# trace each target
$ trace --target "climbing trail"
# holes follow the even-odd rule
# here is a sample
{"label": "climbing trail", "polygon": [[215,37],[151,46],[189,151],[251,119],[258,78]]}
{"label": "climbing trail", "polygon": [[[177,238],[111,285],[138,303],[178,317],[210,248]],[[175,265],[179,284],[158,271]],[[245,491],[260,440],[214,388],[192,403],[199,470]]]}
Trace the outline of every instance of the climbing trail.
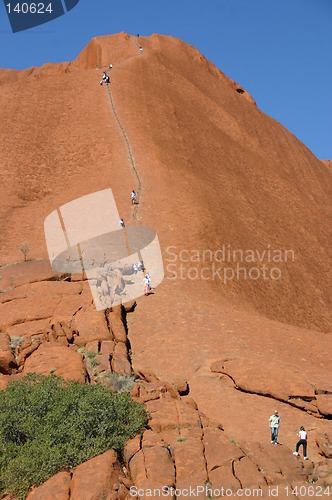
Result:
{"label": "climbing trail", "polygon": [[141,46],[138,44],[138,35],[135,35],[134,40],[134,42],[138,49],[140,49]]}
{"label": "climbing trail", "polygon": [[[136,224],[137,218],[138,209],[140,201],[142,190],[142,186],[140,178],[132,151],[131,145],[125,130],[120,119],[115,106],[114,100],[110,86],[110,83],[106,85],[108,91],[109,97],[111,104],[112,110],[120,129],[122,133],[127,146],[128,153],[131,165],[135,173],[137,179],[138,185],[137,189],[136,202],[133,209],[133,216],[134,224]],[[137,42],[137,36],[134,37],[134,43],[140,51],[140,46]],[[131,59],[132,57],[130,57],[121,62],[123,62],[128,59]],[[140,56],[133,56],[138,57]]]}

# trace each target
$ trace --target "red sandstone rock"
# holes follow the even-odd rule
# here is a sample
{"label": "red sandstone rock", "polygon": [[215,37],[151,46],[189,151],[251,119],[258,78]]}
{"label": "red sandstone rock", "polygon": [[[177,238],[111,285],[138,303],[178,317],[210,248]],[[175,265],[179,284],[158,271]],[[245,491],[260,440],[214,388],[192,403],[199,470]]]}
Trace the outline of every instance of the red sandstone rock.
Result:
{"label": "red sandstone rock", "polygon": [[213,489],[220,489],[223,487],[227,490],[231,490],[234,492],[241,488],[241,484],[239,480],[234,476],[233,471],[232,464],[232,460],[228,460],[230,461],[225,461],[223,465],[209,472],[209,478]]}
{"label": "red sandstone rock", "polygon": [[173,378],[172,383],[172,384],[177,391],[182,395],[186,394],[188,391],[188,384],[186,380],[182,377],[177,376]]}
{"label": "red sandstone rock", "polygon": [[207,468],[209,472],[227,463],[231,460],[238,460],[245,456],[243,451],[227,437],[223,431],[216,429],[206,428],[208,429],[204,429],[203,440],[207,464]]}
{"label": "red sandstone rock", "polygon": [[22,366],[24,363],[27,357],[31,355],[40,345],[41,343],[40,341],[36,341],[32,343],[31,344],[31,345],[23,349],[21,346],[20,352],[17,358],[17,364],[18,366]]}
{"label": "red sandstone rock", "polygon": [[0,390],[5,390],[7,386],[10,379],[11,378],[7,375],[4,375],[0,373]]}
{"label": "red sandstone rock", "polygon": [[130,375],[132,371],[131,372],[131,367],[128,358],[127,349],[125,343],[119,342],[115,345],[111,365],[112,369],[115,373],[120,374],[125,374]]}
{"label": "red sandstone rock", "polygon": [[328,458],[332,459],[332,432],[330,435],[327,433],[321,434],[323,433],[318,433],[315,438],[316,442],[317,445],[319,449],[319,453],[327,458]]}
{"label": "red sandstone rock", "polygon": [[26,297],[27,295],[27,291],[28,285],[26,284],[27,285],[22,285],[10,290],[6,291],[2,291],[0,294],[0,303],[4,303],[17,299],[21,299]]}
{"label": "red sandstone rock", "polygon": [[126,331],[122,320],[121,309],[116,309],[118,310],[112,310],[112,312],[108,312],[107,316],[110,327],[115,340],[118,342],[121,342],[126,343],[127,339]]}
{"label": "red sandstone rock", "polygon": [[82,383],[85,383],[86,373],[81,356],[76,353],[75,350],[60,345],[47,343],[42,345],[26,360],[23,373],[39,373],[47,375],[53,373],[66,379],[76,380]]}
{"label": "red sandstone rock", "polygon": [[258,487],[260,488],[266,485],[264,475],[258,468],[256,464],[251,460],[247,457],[240,458],[242,459],[234,461],[234,472],[236,477],[238,478],[243,489],[248,488]]}
{"label": "red sandstone rock", "polygon": [[99,500],[103,498],[113,498],[107,496],[115,492],[119,489],[123,473],[115,452],[110,450],[78,466],[74,471],[70,488],[71,490],[71,500],[82,500],[82,498],[89,500]]}
{"label": "red sandstone rock", "polygon": [[101,341],[104,340],[111,340],[112,338],[108,330],[104,312],[102,311],[97,311],[93,308],[84,306],[81,310],[79,310],[75,316],[72,326],[78,333],[78,335],[75,339],[75,344],[80,345],[84,345],[95,340]]}
{"label": "red sandstone rock", "polygon": [[13,326],[6,328],[6,332],[12,337],[33,337],[33,336],[46,334],[49,329],[50,325],[50,319],[40,319],[42,320],[31,321],[24,323],[17,324]]}
{"label": "red sandstone rock", "polygon": [[56,306],[58,302],[58,298],[47,297],[41,297],[37,300],[34,298],[30,298],[15,300],[2,304],[0,308],[0,328],[5,329],[11,326],[28,321],[32,321],[44,319],[52,317]]}
{"label": "red sandstone rock", "polygon": [[200,486],[204,486],[207,481],[207,474],[202,437],[202,430],[197,428],[191,429],[181,429],[178,430],[177,439],[171,444],[171,452],[175,463],[176,471],[176,486],[181,489]]}
{"label": "red sandstone rock", "polygon": [[139,436],[136,436],[132,439],[127,442],[124,449],[124,459],[127,466],[128,468],[129,463],[132,458],[141,448],[141,436],[137,435]]}
{"label": "red sandstone rock", "polygon": [[[153,434],[152,431],[146,431],[143,436],[142,449],[133,455],[129,463],[129,467],[131,476],[135,485],[146,490],[149,488],[161,488],[164,486],[175,486],[175,474],[174,465],[167,448],[164,443],[160,442]],[[148,436],[144,439],[145,433]]]}
{"label": "red sandstone rock", "polygon": [[138,377],[146,382],[154,382],[159,381],[159,380],[153,372],[149,370],[143,369],[136,369],[134,372],[134,374],[138,376]]}
{"label": "red sandstone rock", "polygon": [[70,494],[70,489],[71,477],[68,472],[60,472],[52,477],[42,485],[29,493],[26,500],[69,500]]}
{"label": "red sandstone rock", "polygon": [[1,271],[2,276],[1,279],[1,289],[8,289],[30,283],[54,278],[58,276],[51,268],[49,260],[31,260],[8,266]]}
{"label": "red sandstone rock", "polygon": [[113,354],[114,348],[114,342],[112,341],[105,341],[101,342],[101,354],[110,356]]}
{"label": "red sandstone rock", "polygon": [[10,344],[11,341],[10,336],[4,333],[0,333],[0,373],[5,374],[10,374],[12,370],[16,367],[16,363]]}
{"label": "red sandstone rock", "polygon": [[95,360],[98,364],[96,368],[97,372],[100,373],[104,371],[106,371],[110,369],[110,356],[106,354],[98,354],[97,356],[96,354]]}
{"label": "red sandstone rock", "polygon": [[322,394],[316,396],[316,401],[318,409],[320,413],[326,416],[331,416],[332,414],[332,394]]}
{"label": "red sandstone rock", "polygon": [[78,311],[84,306],[88,307],[91,303],[91,297],[81,294],[83,295],[71,295],[63,297],[61,299],[58,303],[54,311],[52,319],[56,322],[60,322],[67,321],[72,327],[74,324],[74,318]]}
{"label": "red sandstone rock", "polygon": [[[260,359],[253,359],[239,358],[235,359],[215,362],[211,365],[211,371],[227,374],[232,378],[237,386],[246,391],[261,394],[270,395],[279,399],[287,400],[294,396],[311,397],[315,396],[314,388],[305,380],[303,376],[287,365],[282,366],[271,359],[268,365],[262,364]],[[270,383],[273,378],[273,384]]]}
{"label": "red sandstone rock", "polygon": [[99,343],[96,339],[95,341],[89,342],[85,345],[85,350],[88,352],[93,352],[98,353],[99,351]]}
{"label": "red sandstone rock", "polygon": [[[29,76],[30,71],[0,73],[1,86],[0,105],[3,112],[0,128],[3,145],[0,158],[4,167],[4,181],[0,187],[0,218],[5,232],[10,227],[10,237],[3,247],[3,258],[10,262],[22,256],[12,248],[27,237],[31,240],[34,255],[47,257],[42,223],[50,211],[75,198],[103,188],[112,169],[112,188],[119,193],[132,190],[127,169],[119,168],[127,154],[115,122],[109,119],[108,99],[96,83],[96,73],[87,69],[115,62],[112,89],[117,109],[129,137],[148,197],[139,216],[157,230],[164,254],[170,238],[178,248],[220,248],[224,241],[239,249],[273,247],[294,249],[295,262],[282,265],[283,279],[275,282],[236,280],[225,285],[219,280],[188,283],[184,280],[166,281],[145,301],[139,299],[134,328],[129,327],[134,365],[153,372],[170,384],[174,374],[185,376],[199,408],[216,421],[220,418],[230,436],[236,431],[245,442],[251,460],[270,474],[269,484],[288,483],[287,470],[291,470],[292,480],[297,480],[301,462],[291,455],[291,451],[248,442],[248,435],[264,440],[261,415],[270,410],[262,397],[253,395],[251,391],[283,398],[312,397],[315,389],[329,390],[329,367],[327,359],[329,339],[319,331],[329,331],[331,318],[329,277],[326,270],[330,249],[330,229],[331,171],[314,157],[296,138],[250,103],[245,89],[231,81],[194,49],[178,40],[156,35],[143,39],[144,58],[135,58],[137,50],[130,36],[123,34],[93,40],[72,65],[38,68]],[[42,279],[50,279],[54,273],[47,260],[1,269],[0,289],[7,289]],[[26,291],[13,290],[13,302],[6,302],[0,316],[8,324],[25,319],[26,313],[40,314],[44,307],[35,308],[24,299]],[[52,321],[68,320],[84,305],[91,304],[91,294],[76,296],[53,296],[52,301],[60,300],[52,315]],[[321,431],[326,423],[285,404],[281,438],[290,439],[293,424],[304,417]],[[246,393],[222,382],[206,368],[226,353],[229,358],[227,372]],[[168,429],[178,421],[178,410],[170,404],[168,416],[162,401],[159,418],[157,406],[152,419],[156,429]],[[32,168],[26,150],[34,157],[49,158],[49,152],[40,141],[34,142],[36,130],[43,130],[48,137],[47,145],[58,152],[52,158],[52,169],[45,163]],[[237,484],[228,463],[211,471],[212,481],[220,476],[226,484]],[[51,134],[47,100],[52,95],[52,112],[63,124],[56,134]],[[130,209],[119,197],[119,211],[130,216]],[[77,74],[86,82],[78,95],[76,90]],[[186,415],[183,421],[195,426],[195,415]],[[292,399],[306,410],[313,410],[312,405]],[[14,141],[17,145],[18,163],[11,153]],[[19,97],[21,105],[19,118],[14,109]],[[301,344],[309,347],[300,357],[298,348]],[[232,359],[241,361],[239,368],[232,366]],[[111,150],[112,162],[103,161]],[[70,183],[72,178],[80,178],[80,183]],[[317,331],[299,330],[298,325]],[[27,122],[33,115],[34,128]],[[22,299],[22,311],[15,310]],[[267,322],[266,316],[281,323]]]}
{"label": "red sandstone rock", "polygon": [[132,312],[135,308],[137,304],[138,303],[134,300],[127,302],[123,304],[123,307],[127,313]]}

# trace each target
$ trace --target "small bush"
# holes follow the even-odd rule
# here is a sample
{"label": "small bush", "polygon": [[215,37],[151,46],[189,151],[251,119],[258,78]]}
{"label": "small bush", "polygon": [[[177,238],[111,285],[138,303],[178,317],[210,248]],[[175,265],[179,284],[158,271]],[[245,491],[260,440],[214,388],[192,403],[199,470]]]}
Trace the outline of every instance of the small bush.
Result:
{"label": "small bush", "polygon": [[135,380],[136,377],[124,374],[117,374],[113,372],[112,373],[108,372],[104,372],[98,377],[103,379],[107,379],[108,385],[112,391],[112,392],[116,393],[129,392],[133,389]]}
{"label": "small bush", "polygon": [[24,340],[24,338],[12,336],[11,338],[10,345],[11,350],[12,350],[14,354],[17,346],[22,344]]}
{"label": "small bush", "polygon": [[24,262],[28,261],[27,260],[27,256],[30,250],[30,246],[28,242],[24,242],[17,248],[21,251],[22,251],[24,258]]}
{"label": "small bush", "polygon": [[23,500],[31,486],[39,485],[61,470],[68,470],[102,453],[111,448],[121,453],[127,440],[140,432],[146,423],[147,415],[145,408],[142,404],[132,401],[128,393],[114,395],[103,385],[92,386],[72,381],[66,381],[59,377],[29,374],[20,381],[9,383],[5,391],[0,391],[0,497],[3,492],[10,493]]}
{"label": "small bush", "polygon": [[79,354],[84,354],[84,357],[89,359],[91,360],[95,358],[98,353],[94,351],[87,351],[85,347],[83,346],[79,347],[77,350],[78,355]]}
{"label": "small bush", "polygon": [[90,359],[90,366],[93,368],[99,365],[99,363],[95,358],[95,357],[91,358]]}
{"label": "small bush", "polygon": [[186,441],[186,437],[179,435],[178,434],[177,441],[180,442],[184,442]]}

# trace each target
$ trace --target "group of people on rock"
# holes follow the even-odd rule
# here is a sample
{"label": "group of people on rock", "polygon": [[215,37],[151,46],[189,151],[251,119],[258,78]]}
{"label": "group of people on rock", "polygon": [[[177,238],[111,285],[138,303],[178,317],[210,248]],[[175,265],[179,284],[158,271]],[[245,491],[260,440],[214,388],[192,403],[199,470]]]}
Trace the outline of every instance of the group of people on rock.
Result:
{"label": "group of people on rock", "polygon": [[[280,422],[280,417],[278,414],[278,410],[274,410],[276,411],[270,416],[269,421],[270,426],[271,430],[271,444],[278,444],[277,440]],[[303,454],[304,460],[308,460],[307,455],[307,434],[303,426],[301,426],[299,431],[297,435],[300,439],[298,441],[296,445],[296,451],[292,453],[296,456],[299,456],[299,449],[302,444],[303,450]]]}
{"label": "group of people on rock", "polygon": [[[132,190],[131,195],[131,202],[133,206],[139,202],[136,201],[137,195],[135,191],[136,190]],[[124,229],[125,225],[123,218],[122,217],[119,221],[119,224],[122,229],[123,227]]]}
{"label": "group of people on rock", "polygon": [[[151,274],[147,272],[146,272],[143,279],[144,291],[144,295],[149,295],[149,293],[151,289]],[[145,270],[143,262],[139,262],[138,264],[133,264],[133,269],[136,274],[139,271],[143,271],[144,274]],[[131,195],[131,201],[133,205],[137,203],[136,199],[137,197],[135,190],[132,190]],[[119,222],[120,227],[124,229],[125,225],[124,220],[121,218]]]}
{"label": "group of people on rock", "polygon": [[[104,82],[107,86],[110,82],[110,78],[107,74],[104,70],[102,80],[100,82],[101,87],[102,86]],[[139,46],[139,50],[141,54],[142,56],[143,54],[143,50],[142,46]],[[112,70],[112,64],[109,65],[109,70]],[[139,35],[135,35],[138,37],[139,37]],[[98,64],[97,67],[98,69]]]}

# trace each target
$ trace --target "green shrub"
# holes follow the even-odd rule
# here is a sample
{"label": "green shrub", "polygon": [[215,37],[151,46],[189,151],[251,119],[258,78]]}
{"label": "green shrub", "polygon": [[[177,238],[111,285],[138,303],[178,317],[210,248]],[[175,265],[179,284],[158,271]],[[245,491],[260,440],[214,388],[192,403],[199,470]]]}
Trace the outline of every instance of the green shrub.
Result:
{"label": "green shrub", "polygon": [[16,346],[21,345],[23,343],[24,339],[25,338],[13,336],[11,337],[10,346],[10,347],[14,354],[15,352]]}
{"label": "green shrub", "polygon": [[83,462],[96,456],[111,448],[121,454],[126,441],[141,431],[147,420],[147,413],[143,405],[133,401],[128,393],[112,394],[103,384],[92,386],[72,381],[66,381],[59,377],[29,374],[20,381],[9,383],[5,391],[0,391],[0,497],[3,492],[11,493],[20,499],[24,499],[32,485],[38,486],[60,470],[69,470]]}
{"label": "green shrub", "polygon": [[131,375],[123,374],[117,374],[113,372],[105,372],[101,374],[100,373],[99,378],[107,380],[107,384],[110,388],[112,392],[117,393],[125,392],[129,392],[133,389],[136,377]]}

